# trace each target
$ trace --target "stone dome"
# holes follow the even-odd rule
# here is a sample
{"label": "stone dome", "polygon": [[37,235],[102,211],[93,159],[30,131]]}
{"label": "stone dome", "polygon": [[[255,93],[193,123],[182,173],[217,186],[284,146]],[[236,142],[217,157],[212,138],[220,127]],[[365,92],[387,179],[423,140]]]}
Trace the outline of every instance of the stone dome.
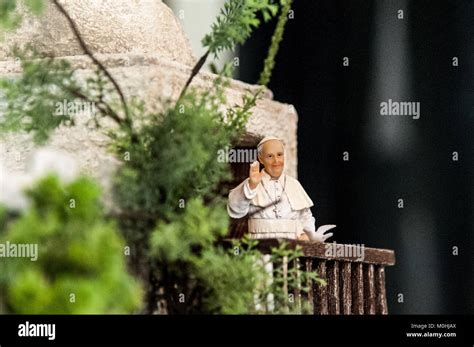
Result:
{"label": "stone dome", "polygon": [[[159,0],[76,0],[72,1],[62,0],[60,1],[77,25],[88,47],[95,53],[112,54],[121,53],[158,54],[164,58],[190,66],[194,65],[195,60],[189,43],[171,9]],[[19,11],[25,15],[22,24],[16,31],[7,33],[5,39],[0,48],[0,60],[9,60],[11,49],[16,45],[23,48],[26,44],[32,44],[43,55],[59,57],[81,55],[83,51],[78,44],[65,18],[56,8],[52,2],[46,1],[47,5],[42,15],[38,17],[31,15],[23,8],[19,6]]]}

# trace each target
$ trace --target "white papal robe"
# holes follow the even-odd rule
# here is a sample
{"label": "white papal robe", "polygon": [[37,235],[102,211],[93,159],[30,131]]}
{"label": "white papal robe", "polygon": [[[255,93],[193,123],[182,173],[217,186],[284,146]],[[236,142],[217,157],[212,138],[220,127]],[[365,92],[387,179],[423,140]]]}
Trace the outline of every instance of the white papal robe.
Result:
{"label": "white papal robe", "polygon": [[[278,179],[274,179],[265,171],[261,181],[255,189],[250,189],[248,178],[242,182],[239,186],[230,191],[227,206],[228,214],[233,218],[241,218],[249,214],[248,222],[250,237],[254,239],[279,238],[296,239],[305,232],[308,236],[315,233],[315,220],[310,209],[314,204],[301,185],[296,179],[283,173]],[[281,196],[281,200],[275,206],[274,203],[280,199]]]}

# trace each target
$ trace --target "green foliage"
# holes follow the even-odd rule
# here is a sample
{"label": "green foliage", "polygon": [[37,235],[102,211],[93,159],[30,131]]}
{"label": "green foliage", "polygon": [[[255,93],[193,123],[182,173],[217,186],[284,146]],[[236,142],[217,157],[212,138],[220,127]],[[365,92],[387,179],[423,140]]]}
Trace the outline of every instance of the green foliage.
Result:
{"label": "green foliage", "polygon": [[[129,224],[126,229],[129,240],[135,243],[135,247],[149,249],[153,265],[151,270],[162,289],[158,298],[165,301],[167,313],[245,313],[253,310],[253,295],[258,277],[253,257],[243,254],[237,258],[223,249],[218,242],[228,233],[228,217],[219,184],[230,178],[229,165],[218,161],[218,151],[231,145],[232,141],[241,134],[262,90],[248,91],[243,97],[241,104],[227,109],[222,106],[226,104],[224,90],[228,83],[227,76],[231,75],[231,65],[227,64],[211,88],[199,92],[192,89],[182,96],[176,105],[167,107],[159,115],[138,116],[146,121],[137,132],[138,142],[134,144],[128,135],[116,136],[114,149],[118,157],[125,158],[116,178],[116,200],[123,211],[138,218],[144,215],[158,224],[155,228],[148,226],[133,230]],[[186,297],[185,304],[177,300],[180,293]],[[140,115],[140,108],[132,107],[136,112]],[[137,238],[137,234],[145,235]]]}
{"label": "green foliage", "polygon": [[172,221],[168,223],[164,222],[160,222],[151,238],[151,245],[153,250],[153,254],[161,261],[171,263],[181,261],[185,262],[194,260],[195,254],[194,249],[206,249],[213,246],[214,242],[227,233],[228,221],[227,215],[225,210],[221,204],[214,204],[210,206],[205,206],[200,198],[189,200],[183,213],[179,215],[175,215]]}
{"label": "green foliage", "polygon": [[0,265],[0,300],[9,313],[31,314],[48,313],[128,313],[136,311],[141,306],[142,292],[140,286],[126,271],[124,251],[124,242],[113,223],[106,221],[102,215],[99,202],[100,190],[95,183],[86,178],[81,178],[63,187],[55,176],[49,176],[38,182],[37,186],[29,192],[31,206],[23,215],[7,224],[5,231],[0,234],[0,243],[21,244],[36,244],[38,248],[38,257],[35,262],[28,258],[2,258]]}
{"label": "green foliage", "polygon": [[5,30],[10,30],[18,26],[21,21],[21,16],[15,13],[16,5],[16,0],[2,0],[0,3],[0,28],[7,29]]}
{"label": "green foliage", "polygon": [[[137,116],[147,119],[147,123],[142,126],[138,132],[138,142],[132,143],[129,134],[115,137],[114,151],[118,157],[122,158],[124,164],[119,170],[115,184],[118,202],[124,211],[141,211],[153,216],[166,219],[172,213],[182,213],[178,205],[181,199],[187,200],[197,196],[209,201],[223,194],[219,190],[219,184],[230,178],[229,164],[218,161],[218,151],[230,146],[232,141],[241,134],[261,92],[259,89],[254,95],[249,91],[243,97],[242,104],[226,109],[222,106],[226,103],[224,89],[228,82],[225,76],[230,73],[227,66],[222,75],[214,83],[214,87],[202,92],[191,90],[182,97],[174,107],[166,107],[163,113],[157,115]],[[139,113],[140,109],[135,108]]]}
{"label": "green foliage", "polygon": [[209,248],[202,252],[201,258],[196,261],[195,275],[202,280],[204,290],[201,295],[202,295],[203,312],[230,314],[242,314],[257,313],[255,302],[255,294],[259,284],[266,279],[266,274],[263,267],[258,265],[257,260],[261,255],[247,240],[240,241],[231,249],[225,250],[219,247],[212,249]]}
{"label": "green foliage", "polygon": [[[149,114],[142,99],[127,100],[130,117],[115,112],[117,101],[110,97],[116,92],[100,68],[81,88],[76,81],[71,67],[65,61],[33,56],[22,57],[23,73],[20,78],[0,80],[0,89],[6,102],[0,112],[5,115],[0,121],[0,131],[32,131],[36,142],[45,142],[53,130],[61,125],[72,126],[75,120],[68,116],[55,117],[55,104],[64,100],[72,101],[77,98],[97,104],[98,113],[91,118],[97,129],[103,129],[102,118],[112,119],[119,127],[107,131],[111,148],[122,163],[115,177],[116,200],[120,209],[119,220],[128,245],[141,257],[134,266],[147,273],[147,278],[156,278],[157,285],[151,284],[147,300],[152,312],[156,306],[154,294],[165,303],[168,313],[256,313],[255,298],[261,302],[272,292],[276,293],[276,312],[286,312],[287,304],[283,296],[281,274],[276,270],[272,286],[260,286],[268,281],[268,276],[259,260],[262,256],[256,249],[256,241],[243,240],[227,250],[220,241],[228,232],[228,220],[220,184],[230,178],[229,165],[218,161],[218,151],[230,146],[243,132],[248,119],[263,89],[247,90],[240,104],[226,109],[225,89],[232,71],[230,63],[221,71],[212,88],[202,91],[186,90],[173,107],[169,101],[160,114]],[[139,308],[142,294],[136,282],[127,274],[124,259],[124,241],[117,234],[115,224],[104,220],[98,200],[100,193],[96,185],[84,178],[63,187],[54,177],[48,177],[29,193],[31,207],[21,217],[10,220],[0,208],[0,240],[39,244],[39,260],[33,263],[28,259],[7,259],[0,269],[0,310],[18,313],[102,313],[133,312]],[[244,42],[256,27],[276,15],[279,6],[275,0],[228,0],[203,43],[213,55]],[[0,7],[0,25],[14,27],[20,19],[15,19],[15,0],[5,0]],[[284,256],[292,260],[302,255],[296,251],[287,251],[282,248],[274,251],[274,261]],[[35,12],[41,12],[42,1],[27,0],[26,4]],[[299,278],[309,279],[316,275],[298,272]],[[76,295],[76,304],[69,301],[71,292]],[[179,294],[184,294],[184,304],[179,299]],[[69,208],[73,198],[76,208]],[[289,4],[290,0],[281,0],[281,4]]]}
{"label": "green foliage", "polygon": [[[255,269],[255,252],[244,245],[236,246],[240,249],[237,254],[231,249],[224,249],[222,245],[217,245],[216,241],[227,233],[228,221],[227,213],[223,204],[204,205],[200,199],[193,199],[188,204],[183,214],[176,216],[170,223],[160,222],[151,235],[151,254],[155,258],[162,282],[167,290],[162,295],[168,304],[169,313],[247,313],[253,311],[253,296],[259,277],[263,276],[262,270]],[[184,294],[184,301],[180,302],[171,298],[177,297],[180,293]]]}
{"label": "green foliage", "polygon": [[271,19],[278,11],[278,4],[271,0],[228,0],[224,6],[212,27],[211,33],[205,36],[202,41],[203,46],[207,47],[210,53],[216,55],[223,50],[233,49],[236,44],[242,44],[250,35],[253,29],[258,27],[261,22],[258,15],[261,14],[265,22]]}
{"label": "green foliage", "polygon": [[0,238],[6,227],[6,224],[8,220],[8,213],[7,208],[0,204]]}
{"label": "green foliage", "polygon": [[23,72],[20,78],[6,78],[0,79],[0,100],[5,98],[5,105],[0,104],[0,113],[5,115],[0,121],[0,132],[17,131],[33,132],[35,142],[43,143],[48,139],[51,132],[62,124],[71,126],[75,124],[74,119],[67,115],[56,115],[56,105],[64,100],[70,100],[75,97],[70,91],[78,89],[72,71],[68,62],[51,58],[35,59],[31,56],[26,56],[22,53],[18,53],[21,57]]}
{"label": "green foliage", "polygon": [[[193,199],[188,204],[182,215],[176,215],[171,222],[160,222],[150,236],[150,254],[155,260],[161,282],[166,290],[159,297],[167,303],[168,313],[203,313],[226,314],[259,313],[312,313],[311,303],[303,302],[298,305],[299,298],[294,297],[294,290],[299,289],[300,293],[307,293],[311,289],[308,283],[312,282],[316,285],[326,285],[325,281],[319,278],[315,272],[294,266],[303,256],[301,248],[291,249],[284,242],[277,248],[271,248],[270,262],[275,266],[271,273],[266,271],[263,256],[257,249],[258,241],[248,239],[234,240],[232,248],[224,249],[219,239],[227,233],[228,220],[225,208],[219,202],[205,206],[200,199]],[[269,310],[267,304],[271,295],[273,309]],[[284,258],[288,265],[284,272],[283,265]],[[180,294],[184,295],[182,302],[178,299]]]}
{"label": "green foliage", "polygon": [[188,199],[195,196],[211,197],[215,190],[218,183],[229,177],[227,164],[217,162],[217,151],[230,142],[225,133],[219,130],[222,125],[212,112],[208,109],[206,104],[195,106],[191,105],[195,97],[190,93],[179,107],[167,109],[165,113],[157,116],[156,123],[144,126],[139,133],[138,143],[116,149],[122,158],[126,152],[130,154],[130,160],[125,162],[120,171],[116,187],[120,204],[126,210],[140,210],[161,217],[166,217],[170,213],[178,210],[179,199]]}
{"label": "green foliage", "polygon": [[[266,286],[261,293],[261,297],[265,298],[267,295],[272,294],[274,302],[274,309],[273,313],[296,313],[301,311],[301,313],[312,313],[312,308],[308,302],[301,302],[301,310],[297,303],[299,298],[294,297],[294,294],[289,292],[297,289],[302,293],[308,293],[311,288],[308,284],[310,280],[316,285],[326,285],[325,281],[318,277],[317,273],[313,271],[307,271],[302,268],[304,264],[300,264],[300,259],[304,258],[300,247],[293,249],[288,248],[287,244],[283,242],[276,248],[271,248],[271,257],[270,261],[274,264],[273,277],[270,285]],[[282,264],[286,261],[286,265]],[[293,297],[289,297],[291,293]]]}
{"label": "green foliage", "polygon": [[[98,130],[103,127],[102,119],[107,118],[120,126],[109,134],[111,138],[115,139],[117,135],[125,132],[130,135],[133,130],[132,122],[124,120],[116,111],[116,100],[113,86],[100,69],[96,69],[92,75],[86,79],[86,83],[81,86],[76,79],[69,63],[65,60],[40,56],[30,46],[23,50],[14,51],[22,65],[22,74],[20,78],[14,77],[0,79],[0,114],[5,115],[0,120],[0,133],[16,131],[33,132],[33,140],[38,144],[46,143],[52,132],[61,125],[68,126],[74,126],[76,122],[75,118],[78,114],[62,107],[64,103],[73,105],[86,103],[94,106],[94,110],[90,112],[87,126],[95,126]],[[143,117],[143,107],[139,114]]]}
{"label": "green foliage", "polygon": [[256,104],[258,100],[263,92],[262,87],[254,92],[248,89],[242,97],[242,101],[241,105],[235,105],[227,110],[226,115],[226,127],[233,128],[236,134],[241,134],[245,129],[245,127],[249,118],[252,114],[252,109]]}
{"label": "green foliage", "polygon": [[24,0],[25,3],[28,8],[36,15],[37,15],[41,14],[44,9],[44,5],[43,0]]}
{"label": "green foliage", "polygon": [[269,82],[275,63],[275,58],[278,52],[279,46],[283,37],[283,35],[291,6],[292,0],[286,0],[282,7],[274,33],[272,37],[271,44],[266,58],[264,63],[264,67],[259,79],[258,84],[266,86]]}
{"label": "green foliage", "polygon": [[[0,3],[0,35],[2,33],[2,29],[7,30],[11,30],[17,28],[20,24],[22,20],[21,15],[16,12],[17,6],[17,0],[2,0]],[[33,14],[37,15],[41,14],[44,8],[43,0],[25,0],[23,1],[26,6]],[[2,39],[1,35],[0,36],[0,42]]]}

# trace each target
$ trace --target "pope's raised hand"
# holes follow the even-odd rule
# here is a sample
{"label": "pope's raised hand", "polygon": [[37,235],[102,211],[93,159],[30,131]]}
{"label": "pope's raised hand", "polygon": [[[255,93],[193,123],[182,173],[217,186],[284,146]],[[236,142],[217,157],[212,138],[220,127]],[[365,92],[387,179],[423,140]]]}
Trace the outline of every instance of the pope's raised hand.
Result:
{"label": "pope's raised hand", "polygon": [[249,173],[249,185],[252,190],[256,188],[260,182],[264,173],[262,168],[261,172],[259,169],[259,163],[258,161],[254,161],[250,166]]}

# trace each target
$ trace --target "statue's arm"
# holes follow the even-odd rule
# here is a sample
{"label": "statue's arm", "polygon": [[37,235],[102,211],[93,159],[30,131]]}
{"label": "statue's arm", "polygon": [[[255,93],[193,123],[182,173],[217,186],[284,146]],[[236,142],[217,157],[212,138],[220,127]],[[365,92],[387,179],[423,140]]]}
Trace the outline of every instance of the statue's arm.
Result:
{"label": "statue's arm", "polygon": [[[300,221],[303,227],[304,232],[308,237],[315,232],[315,219],[310,209],[311,208],[306,208],[300,211]],[[304,233],[301,234],[297,236],[300,236]]]}
{"label": "statue's arm", "polygon": [[249,185],[249,179],[246,179],[237,187],[230,191],[228,198],[227,209],[229,216],[233,218],[241,218],[247,215],[249,210],[251,200],[256,196],[257,192],[257,188],[252,190]]}

